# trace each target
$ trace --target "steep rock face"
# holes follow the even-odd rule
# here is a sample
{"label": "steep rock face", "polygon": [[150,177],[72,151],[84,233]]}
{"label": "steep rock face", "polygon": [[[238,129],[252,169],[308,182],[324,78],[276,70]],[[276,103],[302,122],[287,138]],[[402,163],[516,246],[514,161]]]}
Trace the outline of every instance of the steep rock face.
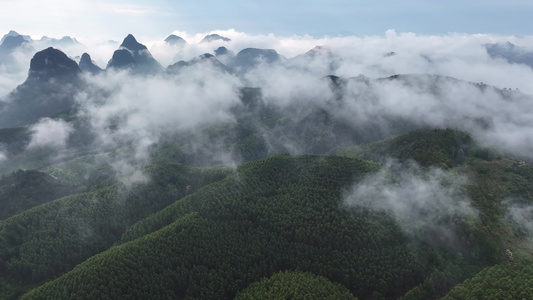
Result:
{"label": "steep rock face", "polygon": [[187,44],[187,41],[184,39],[176,35],[172,34],[171,34],[164,40],[167,44],[180,46],[183,45]]}
{"label": "steep rock face", "polygon": [[115,51],[112,58],[108,63],[107,68],[124,69],[130,69],[138,73],[154,73],[161,70],[161,66],[152,56],[145,45],[138,42],[133,35],[129,34],[124,40],[119,49]]}
{"label": "steep rock face", "polygon": [[31,60],[28,80],[46,80],[57,77],[69,77],[78,75],[81,71],[81,70],[77,63],[71,59],[67,57],[64,53],[57,49],[50,47],[47,49],[37,52]]}
{"label": "steep rock face", "polygon": [[56,117],[63,114],[71,114],[76,106],[75,96],[80,87],[81,81],[79,75],[82,72],[77,63],[69,58],[61,51],[50,47],[44,50],[37,52],[31,60],[27,79],[6,97],[6,101],[0,107],[0,128],[25,126],[36,122],[43,117]]}
{"label": "steep rock face", "polygon": [[128,35],[123,41],[120,47],[123,48],[125,48],[131,51],[136,51],[147,50],[147,47],[144,45],[138,42],[132,34],[128,34]]}
{"label": "steep rock face", "polygon": [[201,43],[207,42],[211,42],[219,40],[221,41],[228,42],[232,40],[228,38],[217,34],[209,34],[202,39]]}
{"label": "steep rock face", "polygon": [[83,53],[80,60],[79,65],[80,69],[84,72],[90,73],[94,75],[99,73],[103,70],[97,66],[91,59],[90,55],[86,53]]}
{"label": "steep rock face", "polygon": [[108,64],[107,68],[116,68],[121,69],[126,68],[133,67],[135,63],[135,61],[131,52],[126,49],[119,49],[114,52],[111,60]]}

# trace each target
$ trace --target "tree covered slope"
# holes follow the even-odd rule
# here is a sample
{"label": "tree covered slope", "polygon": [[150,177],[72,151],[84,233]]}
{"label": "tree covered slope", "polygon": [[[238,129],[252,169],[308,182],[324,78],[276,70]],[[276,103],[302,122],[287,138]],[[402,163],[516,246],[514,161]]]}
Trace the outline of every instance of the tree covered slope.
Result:
{"label": "tree covered slope", "polygon": [[530,261],[525,264],[523,262],[503,264],[491,267],[488,267],[472,278],[467,280],[454,288],[442,299],[450,300],[469,299],[530,299],[533,293],[533,266]]}
{"label": "tree covered slope", "polygon": [[[89,192],[68,196],[25,211],[0,222],[0,284],[5,286],[0,291],[6,293],[12,288],[19,290],[29,286],[41,283],[68,271],[89,257],[107,249],[120,239],[121,235],[131,224],[159,210],[196,189],[226,176],[232,172],[228,168],[200,169],[174,164],[148,166],[145,170],[147,178],[138,178],[134,185],[127,186],[120,182],[94,189]],[[4,298],[8,299],[5,293],[0,295]]]}
{"label": "tree covered slope", "polygon": [[[529,208],[533,200],[533,168],[522,162],[476,146],[468,134],[451,130],[433,129],[416,131],[380,142],[337,150],[338,155],[278,155],[241,164],[234,169],[218,167],[204,169],[166,162],[163,155],[143,170],[144,177],[131,177],[132,186],[113,179],[99,186],[97,178],[85,193],[68,196],[30,209],[0,222],[0,271],[1,297],[8,299],[50,299],[221,299],[287,296],[312,297],[326,292],[344,299],[424,299],[464,294],[473,283],[485,285],[484,267],[507,268],[508,250],[514,254],[514,264],[530,265],[531,248],[528,228],[521,224],[517,208]],[[80,161],[46,169],[63,175]],[[517,280],[527,280],[528,272],[516,271]],[[387,191],[400,195],[393,202],[385,196]],[[383,204],[395,203],[396,210],[387,210]],[[418,214],[397,214],[406,208]],[[474,277],[450,291],[457,284]],[[416,193],[405,192],[413,188]]]}
{"label": "tree covered slope", "polygon": [[[313,156],[292,157],[284,155],[257,161],[241,167],[237,174],[197,192],[166,208],[177,212],[173,222],[157,231],[121,245],[94,257],[65,275],[47,284],[27,295],[28,299],[44,297],[75,298],[74,292],[81,295],[93,292],[95,297],[111,297],[118,295],[129,298],[127,291],[135,281],[137,292],[129,297],[134,298],[158,295],[204,299],[231,298],[247,285],[279,270],[299,269],[326,277],[350,287],[356,293],[365,295],[376,291],[386,294],[401,292],[416,283],[416,263],[408,251],[406,239],[388,216],[376,214],[371,220],[340,208],[340,188],[376,169],[376,164],[349,158]],[[147,269],[137,269],[137,263],[146,264]],[[102,274],[116,274],[117,278],[105,278]],[[158,223],[159,214],[148,217]],[[182,202],[191,208],[181,211]]]}

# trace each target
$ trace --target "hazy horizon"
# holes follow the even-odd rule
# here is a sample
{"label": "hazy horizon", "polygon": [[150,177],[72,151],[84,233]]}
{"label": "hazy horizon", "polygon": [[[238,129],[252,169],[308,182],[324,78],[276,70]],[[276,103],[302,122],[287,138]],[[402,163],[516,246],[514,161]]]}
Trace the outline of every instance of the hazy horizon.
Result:
{"label": "hazy horizon", "polygon": [[524,36],[533,34],[529,21],[533,11],[533,2],[527,1],[459,1],[438,2],[434,1],[415,1],[399,2],[383,0],[377,1],[351,1],[341,0],[324,2],[320,0],[283,2],[276,1],[263,4],[240,1],[203,1],[199,3],[178,2],[159,0],[149,2],[115,0],[111,1],[57,0],[38,2],[25,0],[3,2],[0,14],[0,32],[6,33],[11,29],[38,39],[44,35],[53,37],[72,36],[81,39],[100,37],[104,40],[121,38],[130,32],[141,38],[162,38],[175,31],[198,33],[232,29],[254,35],[299,36],[311,36],[315,38],[346,36],[366,36],[383,35],[388,29],[404,33],[411,32],[423,35],[447,35],[452,33],[509,35]]}

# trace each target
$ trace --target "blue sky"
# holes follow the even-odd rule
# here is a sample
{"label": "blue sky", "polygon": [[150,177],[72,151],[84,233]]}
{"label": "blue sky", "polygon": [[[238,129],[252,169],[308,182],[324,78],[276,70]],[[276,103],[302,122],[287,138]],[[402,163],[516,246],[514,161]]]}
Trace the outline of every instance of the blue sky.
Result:
{"label": "blue sky", "polygon": [[0,34],[13,29],[22,34],[29,34],[36,38],[45,35],[56,37],[67,35],[78,37],[96,37],[120,39],[128,33],[142,36],[163,37],[176,30],[193,34],[216,30],[233,29],[250,34],[273,34],[282,36],[301,35],[307,34],[315,37],[347,35],[383,35],[387,29],[394,29],[398,32],[412,32],[425,35],[441,35],[453,32],[466,33],[486,33],[508,35],[533,35],[533,0],[521,0],[421,1],[371,0],[359,1],[337,0],[302,0],[257,2],[232,0],[220,1],[164,0],[142,1],[98,0],[94,1],[84,0],[0,0]]}

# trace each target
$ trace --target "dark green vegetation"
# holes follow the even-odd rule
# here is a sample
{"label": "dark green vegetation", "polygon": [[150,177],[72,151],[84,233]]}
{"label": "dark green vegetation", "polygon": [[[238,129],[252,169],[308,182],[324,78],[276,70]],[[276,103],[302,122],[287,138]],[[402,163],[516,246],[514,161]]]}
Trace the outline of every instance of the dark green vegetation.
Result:
{"label": "dark green vegetation", "polygon": [[[137,221],[181,198],[202,186],[221,179],[230,174],[231,170],[224,168],[200,169],[174,164],[148,166],[144,171],[146,178],[131,178],[135,185],[126,186],[122,183],[110,181],[101,187],[97,186],[87,188],[88,192],[61,198],[18,214],[0,223],[0,284],[5,285],[0,291],[0,298],[6,298],[12,287],[24,288],[53,278],[69,270],[89,257],[108,248],[118,241],[125,230]],[[20,206],[28,206],[34,203],[31,198],[21,196],[17,198]],[[22,186],[29,186],[33,181],[35,176],[26,176],[17,183]],[[35,171],[21,172],[13,174],[21,176]],[[31,189],[22,189],[20,193],[30,194]],[[41,192],[47,191],[41,186]]]}
{"label": "dark green vegetation", "polygon": [[[466,299],[495,276],[501,277],[494,289],[516,285],[519,297],[532,296],[525,283],[531,275],[530,264],[531,247],[527,231],[506,215],[508,205],[531,205],[533,200],[533,168],[514,159],[477,147],[468,134],[447,129],[415,131],[376,143],[336,150],[337,155],[278,155],[241,164],[235,169],[223,167],[197,168],[170,162],[180,160],[180,145],[169,145],[158,150],[152,164],[120,181],[107,165],[95,163],[99,160],[91,155],[42,169],[62,180],[60,184],[75,194],[39,205],[0,222],[0,298],[7,299],[72,299],[233,299],[246,299],[276,297],[351,299],[428,299],[447,295],[453,299]],[[449,228],[455,243],[437,242],[428,235],[407,236],[392,217],[383,212],[344,206],[343,199],[350,186],[379,171],[388,157],[403,161],[414,160],[425,169],[442,168],[453,174],[469,176],[464,188],[478,217],[449,216]],[[512,264],[508,262],[507,248],[513,252]]]}
{"label": "dark green vegetation", "polygon": [[298,272],[280,272],[269,278],[265,278],[258,282],[251,285],[243,291],[239,293],[235,299],[241,300],[250,299],[302,299],[300,300],[309,299],[357,299],[344,287],[330,281],[326,278],[308,273]]}
{"label": "dark green vegetation", "polygon": [[377,142],[354,147],[350,147],[337,150],[337,154],[352,157],[359,157],[363,159],[378,161],[383,161],[387,158],[396,158],[402,160],[412,159],[423,166],[434,166],[444,168],[449,168],[465,161],[466,151],[470,154],[480,152],[472,148],[474,143],[468,134],[449,129],[443,130],[435,130],[415,130],[407,133],[400,136]]}
{"label": "dark green vegetation", "polygon": [[486,268],[472,278],[457,286],[448,293],[443,299],[449,300],[470,299],[530,299],[533,294],[533,265],[529,261],[528,264],[518,263],[509,263]]}
{"label": "dark green vegetation", "polygon": [[68,190],[60,181],[47,174],[38,171],[32,170],[25,171],[19,170],[1,178],[0,181],[0,220],[5,219],[17,213],[58,198],[67,194]]}

